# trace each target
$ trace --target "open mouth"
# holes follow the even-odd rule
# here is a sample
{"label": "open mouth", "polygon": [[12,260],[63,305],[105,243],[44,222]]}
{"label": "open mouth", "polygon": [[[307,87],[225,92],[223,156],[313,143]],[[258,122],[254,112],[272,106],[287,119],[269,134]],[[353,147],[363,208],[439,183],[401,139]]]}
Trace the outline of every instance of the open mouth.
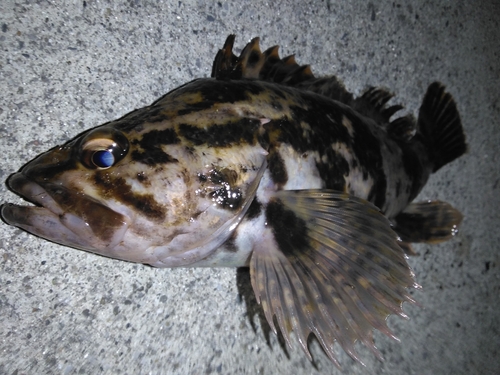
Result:
{"label": "open mouth", "polygon": [[73,191],[61,185],[48,182],[41,184],[32,181],[21,172],[11,175],[8,181],[8,186],[15,192],[36,205],[34,206],[26,206],[11,204],[2,205],[1,215],[7,223],[21,228],[33,234],[57,243],[76,248],[96,252],[114,247],[123,237],[129,225],[128,217],[114,211],[96,200],[84,194]]}

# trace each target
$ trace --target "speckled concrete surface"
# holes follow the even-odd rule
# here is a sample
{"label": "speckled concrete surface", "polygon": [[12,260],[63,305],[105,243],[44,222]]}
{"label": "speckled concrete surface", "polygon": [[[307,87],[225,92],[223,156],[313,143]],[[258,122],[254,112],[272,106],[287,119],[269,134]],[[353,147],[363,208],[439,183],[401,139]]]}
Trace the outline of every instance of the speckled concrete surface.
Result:
{"label": "speckled concrete surface", "polygon": [[[429,82],[441,80],[456,98],[471,149],[468,154],[433,176],[419,199],[441,199],[451,203],[466,215],[461,232],[454,240],[439,246],[417,246],[418,256],[409,260],[424,290],[413,293],[423,307],[405,306],[410,322],[392,316],[389,323],[401,340],[401,344],[376,334],[376,343],[387,360],[379,362],[365,348],[359,348],[366,367],[357,364],[338,350],[345,374],[500,374],[499,206],[500,82],[500,7],[498,2],[440,1],[414,1],[411,6],[400,2],[330,1],[227,2],[181,1],[4,1],[0,2],[0,153],[0,201],[20,202],[2,183],[9,175],[38,154],[75,136],[80,132],[148,104],[166,92],[194,78],[209,75],[213,57],[228,33],[236,33],[238,48],[254,36],[261,36],[263,48],[280,43],[282,55],[296,53],[299,62],[312,64],[317,75],[336,74],[357,94],[368,85],[383,85],[393,90],[410,111],[416,110]],[[338,374],[314,340],[310,340],[315,363],[310,363],[297,347],[289,353],[270,330],[252,296],[247,273],[230,269],[158,269],[112,260],[48,243],[0,222],[0,374],[212,374]]]}

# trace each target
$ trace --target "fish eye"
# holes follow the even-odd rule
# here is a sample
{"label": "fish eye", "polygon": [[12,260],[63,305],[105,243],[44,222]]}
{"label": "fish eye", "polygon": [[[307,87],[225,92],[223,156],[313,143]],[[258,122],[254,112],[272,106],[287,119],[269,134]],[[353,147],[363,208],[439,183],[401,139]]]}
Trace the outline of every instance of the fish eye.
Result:
{"label": "fish eye", "polygon": [[98,150],[93,153],[91,157],[91,161],[96,167],[101,168],[107,168],[111,167],[114,163],[115,159],[111,150]]}
{"label": "fish eye", "polygon": [[111,129],[96,129],[85,136],[82,140],[80,146],[80,161],[87,167],[93,169],[106,169],[111,167],[124,158],[128,151],[129,145],[127,138],[121,132]]}

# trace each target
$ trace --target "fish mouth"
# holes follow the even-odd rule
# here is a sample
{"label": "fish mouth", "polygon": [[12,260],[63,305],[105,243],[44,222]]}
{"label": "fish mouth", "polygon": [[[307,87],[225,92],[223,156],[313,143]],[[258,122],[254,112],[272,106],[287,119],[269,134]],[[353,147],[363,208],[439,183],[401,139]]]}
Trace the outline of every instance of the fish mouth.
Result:
{"label": "fish mouth", "polygon": [[35,235],[60,244],[97,253],[114,248],[122,239],[130,224],[130,219],[124,215],[113,210],[97,200],[82,193],[74,191],[60,184],[48,182],[35,182],[19,171],[8,179],[7,184],[13,191],[36,205],[33,206],[18,205],[9,203],[1,206],[1,216],[7,223],[21,228]]}

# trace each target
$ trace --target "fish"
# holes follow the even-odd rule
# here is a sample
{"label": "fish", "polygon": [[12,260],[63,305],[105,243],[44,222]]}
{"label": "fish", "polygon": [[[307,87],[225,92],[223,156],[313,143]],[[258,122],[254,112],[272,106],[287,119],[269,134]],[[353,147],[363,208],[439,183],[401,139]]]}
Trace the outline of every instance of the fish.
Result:
{"label": "fish", "polygon": [[281,333],[290,348],[293,334],[309,360],[308,337],[314,334],[331,362],[340,367],[333,349],[337,343],[353,360],[363,363],[354,346],[359,340],[382,360],[373,338],[374,329],[397,340],[385,321],[390,314],[405,317],[403,302],[416,303],[409,291],[419,288],[407,257],[414,253],[410,243],[439,243],[455,236],[463,217],[457,209],[442,201],[413,202],[432,174],[464,154],[468,148],[456,103],[440,82],[430,83],[416,118],[411,114],[398,116],[404,106],[388,104],[394,95],[384,88],[370,87],[356,98],[336,76],[316,78],[309,65],[299,65],[293,55],[281,59],[277,45],[261,52],[259,38],[252,39],[237,56],[233,51],[235,36],[231,34],[215,57],[210,78],[198,78],[171,91],[150,105],[83,133],[72,140],[39,155],[6,180],[8,187],[27,201],[26,205],[3,204],[0,216],[7,223],[55,243],[117,259],[160,267],[249,267],[251,286],[272,331]]}

